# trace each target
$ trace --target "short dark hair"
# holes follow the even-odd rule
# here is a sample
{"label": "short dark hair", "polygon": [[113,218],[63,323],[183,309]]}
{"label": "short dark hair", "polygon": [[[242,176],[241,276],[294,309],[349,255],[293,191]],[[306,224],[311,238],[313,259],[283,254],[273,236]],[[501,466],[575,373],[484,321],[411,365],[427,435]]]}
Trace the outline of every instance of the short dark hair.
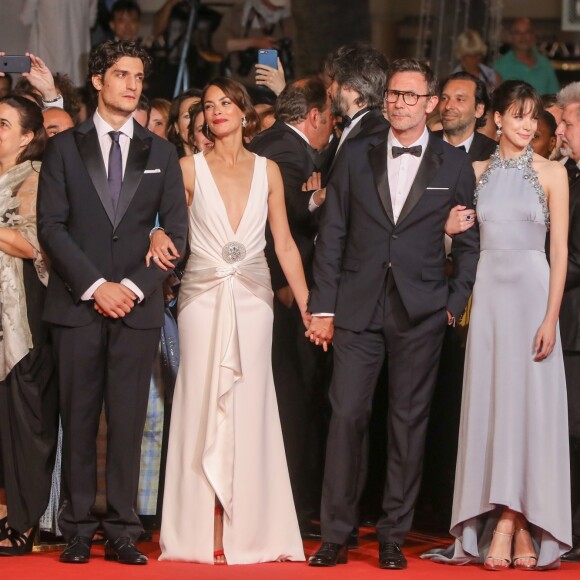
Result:
{"label": "short dark hair", "polygon": [[[190,147],[195,149],[194,140],[195,122],[195,118],[204,111],[203,104],[201,101],[196,103],[189,108],[190,121],[188,127],[188,139]],[[204,131],[207,135],[207,127],[205,124],[205,116],[204,118]]]}
{"label": "short dark hair", "polygon": [[133,41],[122,41],[108,40],[92,48],[89,58],[89,81],[95,74],[104,77],[107,70],[114,66],[117,61],[124,57],[138,58],[142,61],[145,75],[148,73],[151,63],[151,58],[146,50],[137,43]]}
{"label": "short dark hair", "polygon": [[555,135],[558,124],[553,114],[546,110],[543,110],[539,118],[545,122],[548,128],[550,133],[550,137],[556,136]]}
{"label": "short dark hair", "polygon": [[296,124],[305,120],[309,112],[315,108],[322,112],[326,110],[328,106],[328,96],[326,86],[319,77],[313,76],[298,80],[286,86],[277,99],[274,106],[274,114],[276,119],[285,123],[292,124]]}
{"label": "short dark hair", "polygon": [[432,69],[428,65],[426,61],[414,58],[403,58],[393,61],[389,71],[389,81],[396,73],[411,72],[416,72],[421,74],[424,78],[427,84],[427,91],[430,96],[434,96],[438,94],[438,81],[436,76]]}
{"label": "short dark hair", "polygon": [[13,86],[13,78],[11,74],[12,73],[5,73],[3,77],[0,77],[8,81],[9,89],[9,91],[11,91]]}
{"label": "short dark hair", "polygon": [[147,115],[147,123],[148,125],[149,121],[151,110],[151,104],[149,98],[143,93],[141,93],[137,106],[136,110],[139,111],[145,111]]}
{"label": "short dark hair", "polygon": [[[219,77],[210,81],[203,90],[201,101],[204,106],[207,92],[212,86],[218,87],[243,113],[246,118],[247,124],[243,131],[244,138],[251,139],[259,131],[260,125],[260,120],[258,115],[254,108],[248,93],[244,86],[240,83],[234,80],[223,77]],[[214,140],[213,134],[208,130],[206,134],[210,140]]]}
{"label": "short dark hair", "polygon": [[114,19],[117,14],[128,12],[136,12],[140,20],[141,17],[141,9],[138,3],[133,0],[117,0],[111,8],[110,13],[110,22]]}
{"label": "short dark hair", "polygon": [[475,129],[485,126],[486,122],[486,114],[490,106],[491,101],[485,82],[471,74],[465,71],[459,71],[452,74],[444,81],[441,92],[443,92],[446,86],[450,81],[459,80],[465,80],[473,82],[475,85],[474,94],[476,107],[481,104],[482,104],[484,108],[482,116],[476,120]]}
{"label": "short dark hair", "polygon": [[547,109],[554,106],[559,106],[558,99],[558,94],[554,93],[549,93],[551,94],[543,94],[541,97],[544,108],[545,109]]}
{"label": "short dark hair", "polygon": [[183,92],[172,100],[168,117],[168,126],[167,137],[170,142],[174,144],[177,150],[179,159],[185,155],[184,145],[182,139],[175,128],[175,124],[178,122],[181,103],[187,99],[197,97],[201,102],[202,91],[196,88],[192,88]]}
{"label": "short dark hair", "polygon": [[356,42],[341,47],[335,52],[329,55],[326,60],[324,66],[325,73],[340,85],[347,87],[359,93],[360,97],[356,98],[356,105],[365,105],[371,108],[383,108],[389,64],[385,56],[379,51],[361,42]]}
{"label": "short dark hair", "polygon": [[15,109],[18,114],[21,130],[24,132],[33,132],[33,137],[24,150],[19,153],[16,162],[19,164],[28,161],[41,161],[44,153],[48,138],[43,122],[44,121],[41,108],[24,96],[12,95],[0,99],[0,104],[5,104]]}
{"label": "short dark hair", "polygon": [[532,103],[532,115],[539,118],[543,110],[543,106],[541,98],[538,92],[529,84],[523,81],[517,80],[506,80],[494,90],[493,99],[493,111],[503,115],[513,106],[516,106],[518,113],[523,113],[528,102]]}

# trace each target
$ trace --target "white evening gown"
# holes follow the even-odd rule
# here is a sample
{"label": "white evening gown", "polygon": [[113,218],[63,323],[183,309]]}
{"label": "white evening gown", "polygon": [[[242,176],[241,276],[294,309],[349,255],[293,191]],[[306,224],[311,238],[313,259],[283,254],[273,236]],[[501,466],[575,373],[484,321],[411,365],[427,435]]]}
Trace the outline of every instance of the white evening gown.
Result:
{"label": "white evening gown", "polygon": [[271,367],[272,321],[273,317],[270,273],[264,256],[265,230],[268,208],[268,187],[265,158],[256,156],[251,188],[246,208],[236,233],[232,230],[224,204],[204,156],[201,152],[195,156],[195,187],[193,201],[189,209],[191,253],[180,289],[178,316],[181,357],[174,398],[169,442],[160,544],[162,551],[160,559],[214,563],[214,509],[216,495],[224,509],[223,545],[228,565],[283,560],[304,561],[304,555],[288,473]]}

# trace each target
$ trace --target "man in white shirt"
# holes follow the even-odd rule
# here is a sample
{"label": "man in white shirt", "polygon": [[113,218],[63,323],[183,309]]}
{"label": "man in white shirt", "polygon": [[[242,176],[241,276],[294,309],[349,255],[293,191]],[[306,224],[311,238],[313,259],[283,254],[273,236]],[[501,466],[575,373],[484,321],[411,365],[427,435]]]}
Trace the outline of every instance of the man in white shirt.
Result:
{"label": "man in white shirt", "polygon": [[310,560],[310,566],[330,566],[347,561],[346,544],[350,533],[357,524],[357,488],[363,451],[362,443],[370,418],[374,388],[385,357],[388,361],[387,469],[382,513],[377,524],[380,568],[401,570],[408,565],[400,548],[410,528],[420,484],[425,437],[444,331],[463,312],[474,281],[480,243],[476,227],[455,238],[452,251],[458,274],[448,281],[445,274],[444,226],[451,207],[458,204],[473,207],[475,177],[467,155],[427,132],[426,119],[437,105],[437,80],[427,65],[415,59],[399,59],[390,68],[386,99],[391,130],[346,142],[331,174],[317,241],[314,264],[314,282],[308,307],[314,315],[307,335],[318,345],[334,340],[334,370],[329,396],[333,408],[328,440],[321,512],[322,546]]}
{"label": "man in white shirt", "polygon": [[[60,384],[60,408],[63,430],[63,481],[58,524],[68,544],[60,559],[67,563],[88,563],[92,538],[100,523],[106,536],[105,558],[127,564],[147,564],[147,558],[133,545],[143,530],[134,508],[139,479],[140,449],[146,413],[153,357],[157,351],[164,312],[162,285],[167,273],[156,267],[147,268],[144,260],[149,247],[149,234],[157,218],[173,241],[167,248],[168,259],[184,251],[187,228],[187,215],[182,177],[175,149],[169,143],[146,130],[132,119],[150,60],[145,51],[133,43],[108,41],[92,50],[89,66],[92,83],[98,94],[98,107],[93,117],[81,125],[49,139],[40,176],[37,214],[39,239],[52,264],[43,319],[51,324]],[[103,402],[106,410],[108,437],[106,470],[107,512],[102,521],[92,512],[96,493],[96,437]]]}

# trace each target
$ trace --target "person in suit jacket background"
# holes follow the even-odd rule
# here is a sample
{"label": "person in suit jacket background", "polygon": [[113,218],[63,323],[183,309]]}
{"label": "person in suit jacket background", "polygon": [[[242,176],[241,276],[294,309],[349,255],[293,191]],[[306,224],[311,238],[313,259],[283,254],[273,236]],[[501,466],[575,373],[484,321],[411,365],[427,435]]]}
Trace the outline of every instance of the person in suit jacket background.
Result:
{"label": "person in suit jacket background", "polygon": [[[572,532],[573,548],[560,558],[564,561],[580,562],[580,178],[578,172],[570,172],[569,177],[570,194],[569,199],[568,264],[565,288],[561,304],[559,320],[566,379],[570,444],[572,507]],[[557,131],[570,158],[576,164],[580,162],[580,81],[568,85],[558,93],[558,103],[562,109],[562,119],[558,126]]]}
{"label": "person in suit jacket background", "polygon": [[[304,339],[304,328],[300,312],[276,256],[272,235],[267,231],[266,255],[271,272],[273,289],[275,293],[272,357],[273,371],[287,459],[295,503],[302,537],[308,539],[320,539],[319,530],[311,521],[317,513],[320,495],[321,474],[312,457],[322,455],[321,429],[313,423],[319,423],[322,375],[324,352]],[[334,127],[329,95],[323,81],[316,77],[309,77],[287,85],[275,102],[275,124],[256,136],[249,145],[250,150],[276,162],[282,174],[290,230],[299,250],[308,284],[312,282],[312,263],[318,226],[318,215],[325,191],[308,183],[320,183],[320,171],[324,172],[318,152],[327,147]]]}
{"label": "person in suit jacket background", "polygon": [[488,159],[497,147],[497,143],[477,130],[485,124],[486,114],[490,104],[490,99],[484,82],[467,72],[456,72],[449,76],[442,89],[439,104],[439,111],[443,127],[443,131],[434,131],[433,134],[442,138],[455,147],[463,147],[472,161],[483,161]]}
{"label": "person in suit jacket background", "polygon": [[426,428],[444,331],[463,311],[474,281],[479,251],[478,229],[472,228],[456,238],[453,249],[456,273],[448,282],[445,275],[444,227],[451,207],[458,204],[473,207],[475,177],[467,154],[428,134],[426,119],[438,104],[436,77],[426,64],[415,59],[399,59],[390,68],[386,99],[391,129],[347,142],[332,172],[320,225],[314,264],[314,281],[308,309],[314,314],[307,336],[317,344],[334,341],[334,372],[330,390],[332,413],[327,450],[321,514],[323,544],[310,561],[311,566],[330,566],[347,561],[346,541],[356,522],[356,490],[364,434],[368,425],[376,380],[386,354],[388,359],[388,456],[382,515],[377,524],[380,567],[388,569],[402,569],[408,565],[400,547],[411,526],[414,506],[419,489]]}
{"label": "person in suit jacket background", "polygon": [[52,264],[44,319],[51,324],[60,384],[60,409],[63,427],[63,481],[59,525],[68,544],[60,559],[66,563],[85,563],[90,557],[91,540],[100,523],[91,510],[95,501],[96,485],[95,442],[101,409],[104,401],[108,428],[106,476],[108,512],[101,523],[107,538],[105,558],[129,564],[146,564],[147,558],[133,545],[143,529],[134,510],[139,478],[140,446],[143,432],[153,357],[158,346],[164,311],[162,283],[167,274],[159,268],[146,266],[144,258],[149,248],[149,236],[158,214],[161,227],[173,238],[167,249],[167,262],[180,254],[186,245],[187,219],[183,182],[176,153],[172,145],[143,128],[131,118],[140,98],[143,80],[150,61],[146,51],[129,41],[108,41],[92,50],[88,71],[98,96],[98,108],[93,117],[78,127],[51,138],[40,177],[38,201],[38,228],[40,241]]}

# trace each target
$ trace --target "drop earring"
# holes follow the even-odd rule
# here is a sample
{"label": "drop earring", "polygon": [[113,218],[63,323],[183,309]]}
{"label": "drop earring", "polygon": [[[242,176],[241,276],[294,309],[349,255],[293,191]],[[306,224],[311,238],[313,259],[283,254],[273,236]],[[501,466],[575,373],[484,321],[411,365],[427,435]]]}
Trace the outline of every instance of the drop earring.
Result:
{"label": "drop earring", "polygon": [[248,123],[247,124],[247,120],[245,116],[243,116],[241,123],[242,128],[246,128]]}
{"label": "drop earring", "polygon": [[501,125],[498,125],[497,127],[496,134],[498,138],[501,137],[502,133],[502,129]]}

